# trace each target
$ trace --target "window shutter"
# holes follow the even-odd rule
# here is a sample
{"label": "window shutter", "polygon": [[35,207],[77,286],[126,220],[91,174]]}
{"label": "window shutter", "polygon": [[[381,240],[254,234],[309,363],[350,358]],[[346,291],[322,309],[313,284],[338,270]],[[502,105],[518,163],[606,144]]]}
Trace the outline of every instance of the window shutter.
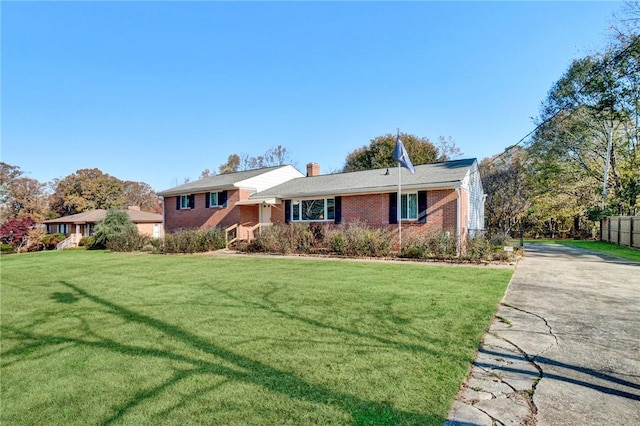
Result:
{"label": "window shutter", "polygon": [[341,206],[341,196],[336,196],[334,199],[334,209],[335,223],[340,225],[341,221],[341,217],[342,213]]}
{"label": "window shutter", "polygon": [[290,223],[291,217],[291,200],[285,200],[285,209],[284,213],[285,217],[285,222],[286,224]]}
{"label": "window shutter", "polygon": [[228,192],[226,189],[225,191],[221,191],[218,196],[219,197],[218,202],[218,204],[225,208],[227,207],[228,193]]}
{"label": "window shutter", "polygon": [[205,193],[205,208],[209,208],[210,206],[210,192],[206,192],[208,193]]}
{"label": "window shutter", "polygon": [[390,224],[394,224],[398,223],[397,217],[398,208],[397,201],[397,193],[391,192],[393,193],[389,193],[389,222]]}
{"label": "window shutter", "polygon": [[176,197],[176,210],[180,210],[180,204],[181,196],[179,195],[177,196]]}
{"label": "window shutter", "polygon": [[196,195],[193,194],[189,195],[189,205],[190,209],[194,209],[195,207],[195,196]]}
{"label": "window shutter", "polygon": [[425,191],[418,191],[418,219],[419,223],[426,223],[427,217],[427,192]]}

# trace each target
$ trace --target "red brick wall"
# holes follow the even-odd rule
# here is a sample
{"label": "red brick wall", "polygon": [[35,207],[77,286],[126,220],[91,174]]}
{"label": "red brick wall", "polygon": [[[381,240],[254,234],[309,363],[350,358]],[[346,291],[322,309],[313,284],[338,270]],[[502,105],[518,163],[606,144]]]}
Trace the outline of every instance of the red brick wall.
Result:
{"label": "red brick wall", "polygon": [[364,222],[372,226],[377,226],[389,224],[389,196],[386,192],[381,194],[376,194],[349,196],[342,196],[342,222],[347,223],[357,221]]}
{"label": "red brick wall", "polygon": [[[238,223],[244,226],[251,226],[259,222],[259,205],[239,206],[234,206],[237,201],[246,200],[250,192],[246,190],[228,191],[228,200],[227,205],[235,207],[221,208],[217,207],[205,208],[205,193],[195,194],[195,208],[190,210],[176,210],[176,197],[165,197],[165,222],[166,232],[173,232],[182,229],[206,229],[217,226],[225,227]],[[424,233],[434,230],[443,230],[455,233],[457,225],[457,201],[455,189],[427,191],[427,222],[423,224],[413,221],[402,221],[403,229],[409,229]],[[361,220],[371,226],[382,226],[394,231],[398,227],[394,224],[389,224],[389,193],[347,196],[342,196],[342,224]],[[273,223],[284,224],[284,203],[272,207],[271,218]],[[463,214],[468,214],[465,199],[463,194],[461,205]]]}
{"label": "red brick wall", "polygon": [[457,200],[456,193],[454,189],[427,191],[427,224],[431,229],[439,229],[449,231],[455,231],[457,227]]}
{"label": "red brick wall", "polygon": [[[348,196],[342,196],[342,224],[361,220],[371,226],[387,226],[396,230],[396,224],[389,225],[389,193]],[[402,226],[425,232],[431,230],[442,230],[455,232],[457,224],[456,212],[457,208],[457,202],[455,189],[427,191],[427,222],[423,224],[413,221],[403,221]],[[284,202],[272,208],[272,222],[282,224],[284,223]]]}
{"label": "red brick wall", "polygon": [[217,207],[205,208],[205,193],[201,193],[195,194],[195,209],[176,210],[176,197],[165,197],[165,231],[168,233],[183,229],[206,229],[217,226],[226,227],[238,223],[246,223],[250,222],[257,223],[258,219],[258,213],[257,206],[235,206],[235,203],[241,200],[246,200],[251,192],[250,190],[228,190],[227,208]]}
{"label": "red brick wall", "polygon": [[283,224],[285,223],[284,212],[285,207],[284,202],[284,201],[280,204],[272,206],[271,211],[271,222],[275,224]]}

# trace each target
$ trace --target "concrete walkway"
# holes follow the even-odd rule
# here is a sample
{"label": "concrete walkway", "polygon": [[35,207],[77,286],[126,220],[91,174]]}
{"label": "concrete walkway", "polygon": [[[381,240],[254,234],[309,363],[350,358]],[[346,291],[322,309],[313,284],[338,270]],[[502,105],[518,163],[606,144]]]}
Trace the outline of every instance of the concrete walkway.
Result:
{"label": "concrete walkway", "polygon": [[533,244],[526,246],[526,257],[519,263],[496,317],[490,325],[466,383],[450,411],[446,425],[640,425],[640,264],[562,246]]}

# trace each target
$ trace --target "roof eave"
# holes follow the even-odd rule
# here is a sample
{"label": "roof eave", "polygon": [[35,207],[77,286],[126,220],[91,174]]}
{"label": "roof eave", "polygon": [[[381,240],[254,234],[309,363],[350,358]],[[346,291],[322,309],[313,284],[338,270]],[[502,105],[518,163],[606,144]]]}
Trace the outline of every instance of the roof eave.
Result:
{"label": "roof eave", "polygon": [[[272,194],[261,197],[266,198],[270,198],[274,197],[278,199],[301,198],[305,198],[323,196],[334,196],[347,195],[351,196],[362,195],[368,195],[378,193],[382,193],[397,192],[398,185],[383,186],[367,188],[357,188],[333,191],[296,192],[292,193]],[[414,190],[427,189],[431,190],[448,189],[456,189],[460,187],[461,181],[451,181],[449,182],[441,182],[426,184],[422,183],[418,184],[406,184],[401,185],[401,190]],[[259,193],[255,195],[261,195]]]}
{"label": "roof eave", "polygon": [[241,190],[246,188],[241,188],[234,185],[219,185],[217,186],[213,186],[199,187],[182,190],[168,190],[159,192],[156,194],[165,197],[175,196],[180,195],[185,195],[201,193],[216,191],[231,190],[240,188]]}

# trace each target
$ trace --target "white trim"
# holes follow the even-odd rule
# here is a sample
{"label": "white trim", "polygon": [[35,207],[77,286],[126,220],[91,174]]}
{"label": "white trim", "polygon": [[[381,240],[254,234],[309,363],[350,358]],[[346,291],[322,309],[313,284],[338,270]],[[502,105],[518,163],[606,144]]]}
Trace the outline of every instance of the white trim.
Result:
{"label": "white trim", "polygon": [[281,204],[281,202],[279,202],[274,198],[268,198],[266,199],[252,199],[239,201],[234,204],[237,205],[256,205],[264,203],[267,204],[272,205]]}
{"label": "white trim", "polygon": [[[398,193],[398,184],[392,186],[365,188],[360,188],[351,190],[347,189],[340,190],[339,192],[309,192],[289,194],[285,194],[271,195],[279,199],[296,199],[309,198],[313,199],[322,198],[330,198],[340,196],[352,196],[378,194],[394,193]],[[448,182],[441,184],[401,184],[401,189],[403,193],[410,190],[418,191],[423,190],[429,191],[440,190],[456,189],[460,187],[460,182]]]}

